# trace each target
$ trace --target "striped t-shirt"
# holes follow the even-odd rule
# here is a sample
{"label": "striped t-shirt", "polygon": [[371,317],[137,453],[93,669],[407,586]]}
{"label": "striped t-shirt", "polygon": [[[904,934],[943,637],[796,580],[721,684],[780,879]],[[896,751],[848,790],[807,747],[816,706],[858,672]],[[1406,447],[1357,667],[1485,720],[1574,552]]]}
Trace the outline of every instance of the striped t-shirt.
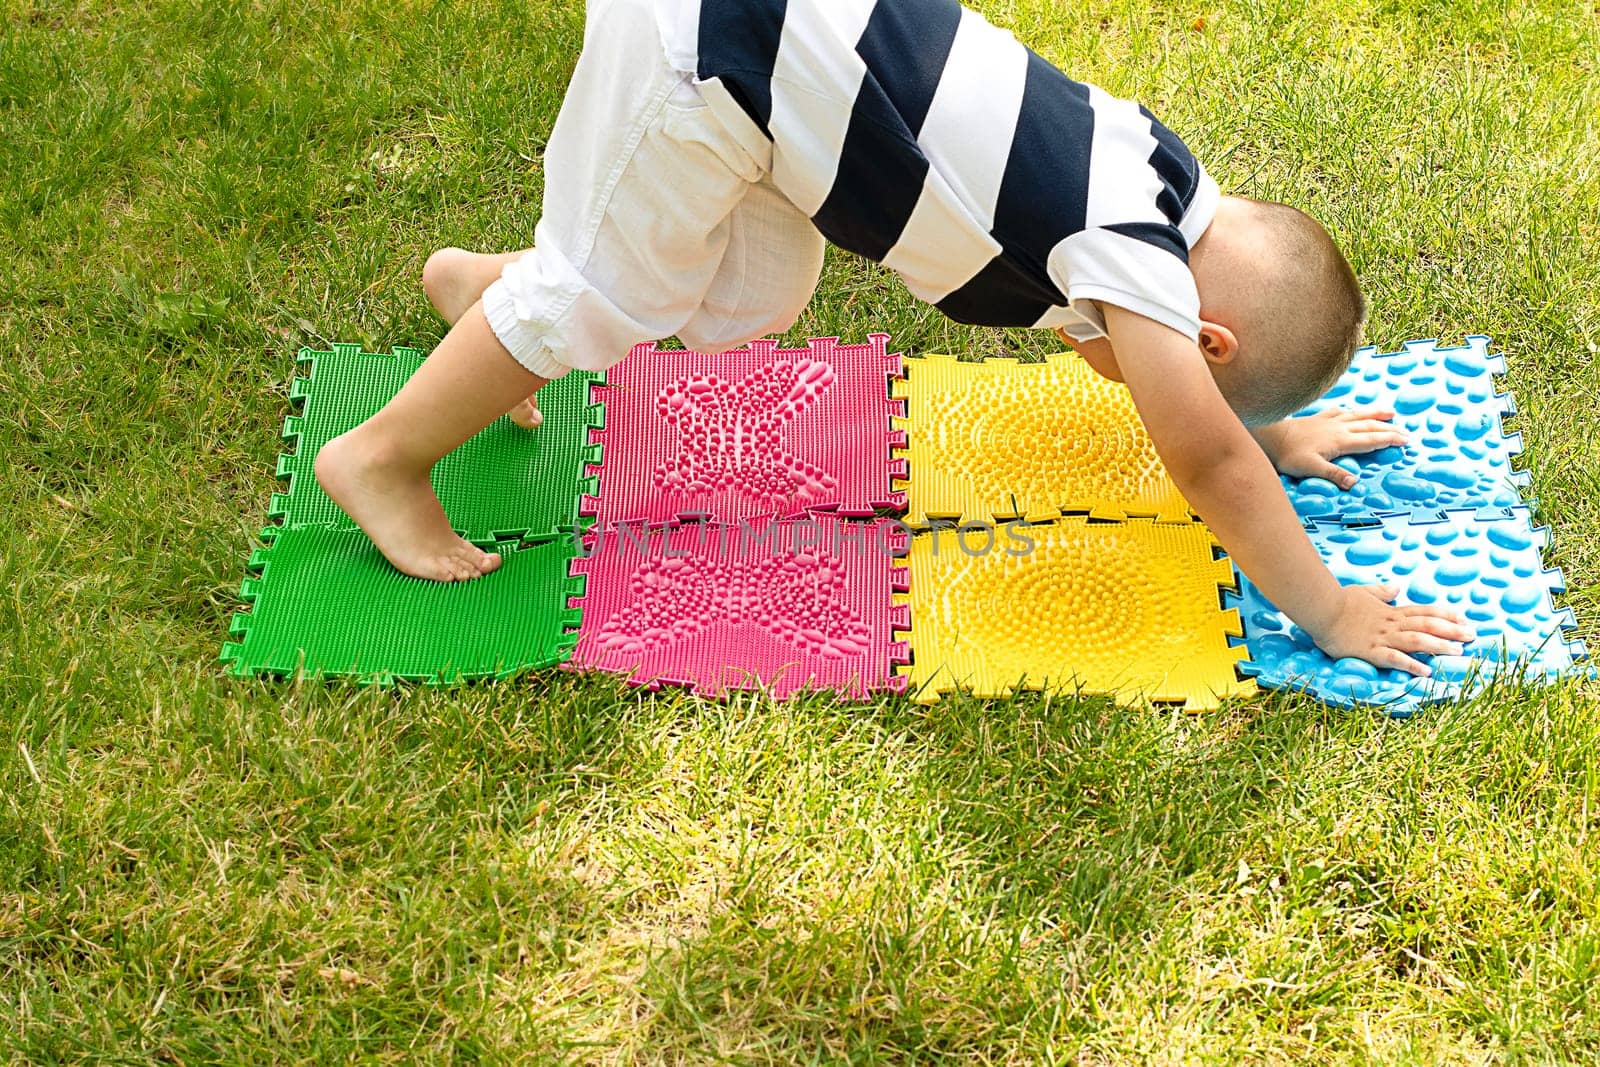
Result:
{"label": "striped t-shirt", "polygon": [[1186,256],[1215,213],[1219,189],[1181,140],[1143,108],[1068,77],[999,28],[951,0],[654,0],[670,62],[695,76],[703,97],[760,158],[770,158],[772,181],[834,244],[884,264],[901,274],[911,292],[959,322],[987,325],[1061,327],[1079,339],[1099,336],[1102,324],[1090,301],[1110,302],[1197,338],[1199,301]]}

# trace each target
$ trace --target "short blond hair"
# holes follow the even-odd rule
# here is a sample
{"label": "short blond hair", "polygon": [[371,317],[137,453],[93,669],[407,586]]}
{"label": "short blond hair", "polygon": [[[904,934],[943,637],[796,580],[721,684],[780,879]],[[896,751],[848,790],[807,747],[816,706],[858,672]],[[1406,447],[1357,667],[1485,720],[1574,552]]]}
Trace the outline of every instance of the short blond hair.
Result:
{"label": "short blond hair", "polygon": [[1246,200],[1256,236],[1252,268],[1235,278],[1240,361],[1227,390],[1229,402],[1248,424],[1261,425],[1286,418],[1323,394],[1345,370],[1360,341],[1367,310],[1355,272],[1327,230],[1318,221],[1295,207],[1270,201]]}

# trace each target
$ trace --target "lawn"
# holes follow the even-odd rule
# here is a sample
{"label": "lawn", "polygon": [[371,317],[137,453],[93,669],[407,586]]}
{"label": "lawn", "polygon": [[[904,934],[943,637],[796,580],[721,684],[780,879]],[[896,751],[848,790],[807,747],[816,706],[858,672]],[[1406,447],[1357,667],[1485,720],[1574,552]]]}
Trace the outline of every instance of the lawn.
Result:
{"label": "lawn", "polygon": [[[0,48],[0,1061],[218,1062],[471,1061],[642,1063],[1593,1062],[1600,1044],[1600,689],[1497,692],[1405,722],[1267,696],[1196,717],[1071,700],[718,703],[556,673],[441,692],[236,681],[215,662],[267,501],[296,349],[335,341],[429,346],[442,335],[417,282],[427,252],[446,243],[496,250],[530,244],[541,198],[541,151],[582,34],[578,2],[133,3],[4,1]],[[1600,18],[1591,2],[993,0],[981,7],[1068,71],[1144,101],[1187,139],[1227,190],[1285,199],[1321,215],[1348,249],[1369,293],[1373,343],[1488,332],[1508,355],[1534,487],[1590,642],[1600,621],[1600,132]],[[836,254],[814,304],[787,339],[888,329],[902,350],[1043,355],[1049,336],[959,327],[916,304],[882,269]]]}

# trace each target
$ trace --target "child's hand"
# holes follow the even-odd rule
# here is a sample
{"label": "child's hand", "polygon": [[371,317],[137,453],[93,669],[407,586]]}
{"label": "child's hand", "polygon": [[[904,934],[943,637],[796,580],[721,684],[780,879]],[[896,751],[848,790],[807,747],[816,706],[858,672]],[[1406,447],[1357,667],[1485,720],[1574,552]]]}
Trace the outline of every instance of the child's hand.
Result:
{"label": "child's hand", "polygon": [[1382,448],[1408,444],[1405,435],[1391,424],[1395,412],[1381,409],[1354,411],[1331,407],[1311,416],[1287,419],[1256,431],[1257,438],[1279,471],[1292,477],[1319,477],[1347,490],[1355,485],[1357,476],[1330,461],[1341,456],[1375,451]]}
{"label": "child's hand", "polygon": [[[1178,488],[1261,592],[1332,656],[1361,658],[1377,666],[1426,675],[1429,670],[1411,654],[1455,654],[1473,635],[1454,611],[1435,607],[1396,607],[1389,603],[1398,591],[1387,587],[1342,587],[1323,562],[1282,489],[1268,456],[1226,403],[1196,343],[1176,330],[1110,304],[1100,305],[1118,366],[1152,441]],[[1345,451],[1384,446],[1372,438],[1395,433],[1372,413],[1304,419],[1346,441]],[[1366,421],[1377,422],[1378,430],[1343,428]],[[1265,429],[1282,430],[1284,422]]]}
{"label": "child's hand", "polygon": [[1335,658],[1354,657],[1382,668],[1395,668],[1420,677],[1429,676],[1430,669],[1407,653],[1438,655],[1461,655],[1462,645],[1475,637],[1464,616],[1453,610],[1427,606],[1396,606],[1392,603],[1398,591],[1389,585],[1341,586],[1342,599],[1323,632],[1310,635],[1324,652]]}

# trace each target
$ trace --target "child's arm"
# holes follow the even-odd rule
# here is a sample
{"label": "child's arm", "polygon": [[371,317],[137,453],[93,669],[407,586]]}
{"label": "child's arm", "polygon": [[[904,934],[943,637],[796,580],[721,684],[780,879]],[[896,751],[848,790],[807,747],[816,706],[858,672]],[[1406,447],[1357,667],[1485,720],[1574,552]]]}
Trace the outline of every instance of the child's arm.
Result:
{"label": "child's arm", "polygon": [[1389,603],[1397,591],[1382,587],[1342,587],[1323,564],[1297,518],[1266,455],[1225,402],[1194,342],[1166,326],[1110,304],[1102,304],[1106,328],[1120,370],[1159,455],[1182,493],[1217,536],[1237,564],[1264,593],[1332,657],[1357,657],[1377,665],[1426,676],[1429,669],[1408,653],[1459,654],[1459,643],[1473,637],[1456,612],[1425,606],[1396,607]]}
{"label": "child's arm", "polygon": [[1250,431],[1277,470],[1293,477],[1319,477],[1347,490],[1354,486],[1358,477],[1331,462],[1341,456],[1371,452],[1388,447],[1399,447],[1408,444],[1406,436],[1392,425],[1393,411],[1381,409],[1354,411],[1331,407],[1311,416],[1287,419]]}

